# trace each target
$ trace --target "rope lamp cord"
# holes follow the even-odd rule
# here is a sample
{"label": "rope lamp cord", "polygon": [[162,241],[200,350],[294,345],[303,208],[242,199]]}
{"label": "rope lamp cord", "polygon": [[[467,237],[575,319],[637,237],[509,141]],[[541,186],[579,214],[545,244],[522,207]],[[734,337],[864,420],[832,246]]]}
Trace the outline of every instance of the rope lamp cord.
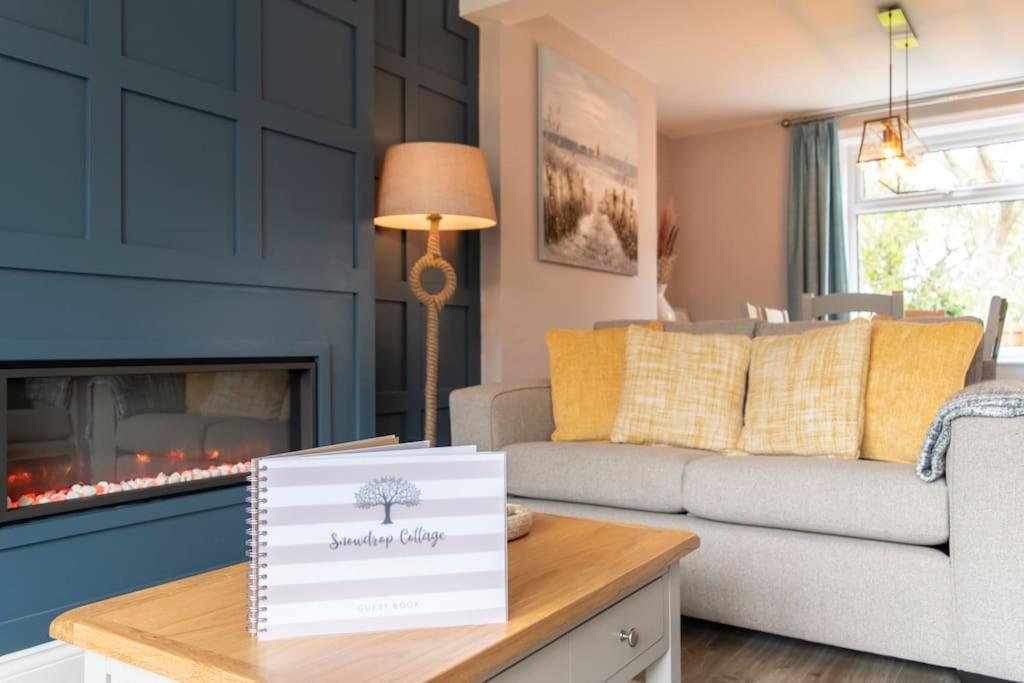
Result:
{"label": "rope lamp cord", "polygon": [[[430,228],[426,253],[414,263],[409,274],[409,284],[414,296],[426,307],[427,321],[425,395],[425,438],[432,444],[436,443],[437,394],[439,346],[439,317],[441,311],[455,293],[457,282],[456,274],[453,267],[441,256],[439,226],[441,216],[437,214],[430,214]],[[444,276],[444,284],[441,290],[433,293],[426,290],[422,283],[423,272],[430,269],[438,269]]]}

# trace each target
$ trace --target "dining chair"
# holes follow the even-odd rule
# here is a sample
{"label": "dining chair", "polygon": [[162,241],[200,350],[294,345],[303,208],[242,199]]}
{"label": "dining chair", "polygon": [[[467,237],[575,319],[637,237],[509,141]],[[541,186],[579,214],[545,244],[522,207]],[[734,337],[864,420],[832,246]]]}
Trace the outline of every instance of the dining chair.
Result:
{"label": "dining chair", "polygon": [[785,309],[778,309],[754,305],[747,301],[744,309],[748,318],[758,320],[769,322],[790,322],[789,312]]}
{"label": "dining chair", "polygon": [[1007,299],[997,295],[992,297],[986,322],[982,353],[982,375],[985,380],[995,378],[1001,341],[1008,305]]}
{"label": "dining chair", "polygon": [[848,313],[873,313],[896,320],[904,319],[904,300],[902,291],[894,291],[891,295],[863,293],[840,293],[817,296],[813,294],[803,294],[801,302],[801,320],[811,320],[825,316]]}

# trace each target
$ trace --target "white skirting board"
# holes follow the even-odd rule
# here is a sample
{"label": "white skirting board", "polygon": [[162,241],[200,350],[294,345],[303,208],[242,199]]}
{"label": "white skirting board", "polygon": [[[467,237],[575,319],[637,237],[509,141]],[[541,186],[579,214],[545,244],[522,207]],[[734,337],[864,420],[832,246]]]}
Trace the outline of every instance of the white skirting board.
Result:
{"label": "white skirting board", "polygon": [[0,683],[78,683],[84,680],[84,654],[82,650],[59,641],[50,641],[34,647],[0,656]]}

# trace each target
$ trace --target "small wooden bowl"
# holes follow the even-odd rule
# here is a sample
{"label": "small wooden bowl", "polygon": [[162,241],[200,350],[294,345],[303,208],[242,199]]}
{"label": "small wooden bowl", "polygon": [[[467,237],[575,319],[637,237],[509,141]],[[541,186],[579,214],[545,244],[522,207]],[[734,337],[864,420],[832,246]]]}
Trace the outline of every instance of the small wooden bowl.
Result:
{"label": "small wooden bowl", "polygon": [[507,536],[507,540],[510,541],[517,539],[527,534],[532,527],[533,521],[533,515],[531,510],[524,506],[516,504],[506,504]]}

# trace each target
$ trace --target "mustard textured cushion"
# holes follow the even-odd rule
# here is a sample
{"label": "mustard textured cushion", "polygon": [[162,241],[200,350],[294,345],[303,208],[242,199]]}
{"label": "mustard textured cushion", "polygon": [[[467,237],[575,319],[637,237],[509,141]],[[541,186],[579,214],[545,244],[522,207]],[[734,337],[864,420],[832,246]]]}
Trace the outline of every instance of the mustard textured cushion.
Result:
{"label": "mustard textured cushion", "polygon": [[[625,360],[626,327],[590,331],[562,330],[550,330],[546,336],[550,368],[553,415],[556,428],[551,437],[553,441],[608,440],[618,408]],[[661,329],[661,324],[655,321],[647,325],[653,329]]]}
{"label": "mustard textured cushion", "polygon": [[282,410],[282,404],[289,388],[289,374],[285,371],[239,371],[216,373],[209,393],[199,409],[199,414],[205,416],[242,417],[260,419],[278,419]]}
{"label": "mustard textured cushion", "polygon": [[870,351],[871,323],[860,318],[847,324],[816,329],[797,335],[760,337],[753,340],[744,426],[739,449],[753,454],[784,454],[839,457],[846,459],[858,459],[863,428],[865,388]]}
{"label": "mustard textured cushion", "polygon": [[750,357],[751,340],[743,335],[698,335],[652,331],[631,326],[627,333],[625,373],[618,412],[611,434],[611,441],[621,443],[655,443],[718,451],[735,448],[742,428],[746,375]]}
{"label": "mustard textured cushion", "polygon": [[875,321],[872,327],[872,339],[867,388],[863,458],[904,463],[916,463],[928,428],[936,414],[946,400],[964,386],[965,376],[983,334],[982,325],[970,322],[955,322],[926,324],[896,321],[889,322]]}
{"label": "mustard textured cushion", "polygon": [[201,373],[187,373],[185,377],[186,409],[188,414],[198,415],[201,411],[202,406],[212,391],[214,383],[217,373],[209,372]]}

